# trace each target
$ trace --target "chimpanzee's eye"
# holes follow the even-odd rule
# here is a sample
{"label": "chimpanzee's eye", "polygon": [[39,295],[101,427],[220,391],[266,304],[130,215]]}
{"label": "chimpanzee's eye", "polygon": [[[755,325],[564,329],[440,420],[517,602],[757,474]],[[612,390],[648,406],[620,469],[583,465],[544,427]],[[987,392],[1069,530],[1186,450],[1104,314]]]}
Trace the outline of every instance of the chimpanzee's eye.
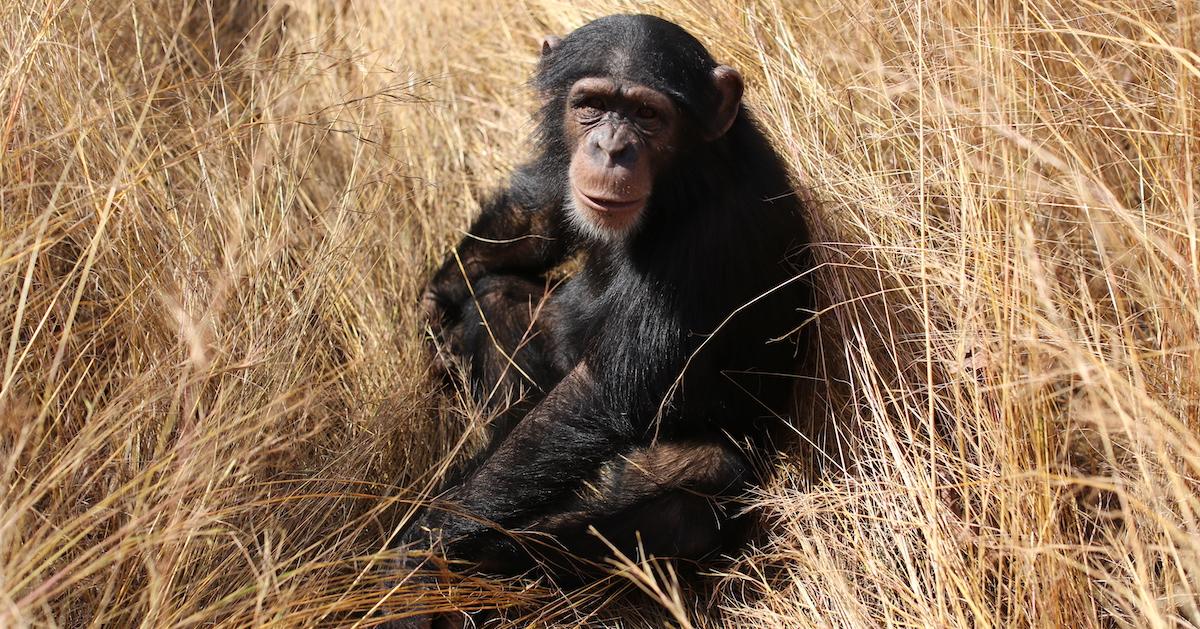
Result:
{"label": "chimpanzee's eye", "polygon": [[646,120],[652,120],[658,118],[658,113],[654,108],[647,106],[642,106],[636,110],[635,114],[639,119]]}

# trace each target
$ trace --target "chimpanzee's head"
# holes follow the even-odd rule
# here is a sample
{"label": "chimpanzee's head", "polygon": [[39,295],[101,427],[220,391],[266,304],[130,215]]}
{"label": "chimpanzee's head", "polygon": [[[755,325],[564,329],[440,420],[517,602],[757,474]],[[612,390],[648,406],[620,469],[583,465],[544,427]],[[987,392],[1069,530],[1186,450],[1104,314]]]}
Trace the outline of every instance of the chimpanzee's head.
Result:
{"label": "chimpanzee's head", "polygon": [[638,226],[660,176],[680,153],[718,139],[730,129],[739,114],[744,82],[735,69],[716,63],[702,44],[678,25],[649,15],[614,15],[595,20],[562,38],[546,37],[535,85],[547,102],[542,114],[542,137],[569,158],[565,196],[571,220],[586,233],[605,240],[622,239]]}

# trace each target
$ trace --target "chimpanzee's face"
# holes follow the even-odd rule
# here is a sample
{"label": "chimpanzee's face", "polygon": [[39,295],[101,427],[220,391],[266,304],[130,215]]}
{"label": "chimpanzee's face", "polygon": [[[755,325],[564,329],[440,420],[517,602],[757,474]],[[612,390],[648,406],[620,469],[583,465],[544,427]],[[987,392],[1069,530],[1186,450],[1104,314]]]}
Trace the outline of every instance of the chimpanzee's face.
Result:
{"label": "chimpanzee's face", "polygon": [[621,82],[608,78],[588,77],[574,83],[567,94],[564,127],[570,155],[568,202],[572,220],[585,232],[606,240],[622,238],[635,229],[642,217],[651,194],[656,176],[670,161],[676,148],[681,116],[670,98],[646,86]]}

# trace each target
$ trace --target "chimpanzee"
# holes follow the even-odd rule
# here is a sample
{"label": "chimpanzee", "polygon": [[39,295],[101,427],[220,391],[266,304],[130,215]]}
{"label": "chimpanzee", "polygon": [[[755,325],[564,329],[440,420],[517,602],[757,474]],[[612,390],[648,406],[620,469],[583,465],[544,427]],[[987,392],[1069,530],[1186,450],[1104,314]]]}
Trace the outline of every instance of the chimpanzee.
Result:
{"label": "chimpanzee", "polygon": [[[803,275],[807,237],[801,206],[783,164],[742,103],[743,81],[736,69],[716,63],[701,43],[676,24],[648,15],[615,15],[592,21],[564,38],[546,38],[534,85],[543,99],[533,160],[516,171],[508,186],[488,202],[466,236],[428,283],[422,304],[443,363],[462,366],[474,395],[496,416],[490,443],[474,465],[444,493],[445,507],[427,510],[406,530],[404,541],[423,547],[440,538],[444,552],[489,573],[514,574],[540,563],[553,571],[578,571],[578,559],[599,560],[614,547],[624,552],[697,559],[735,543],[744,530],[735,499],[761,480],[744,449],[765,446],[771,424],[782,422],[794,381],[796,344],[784,338],[810,306]],[[582,262],[577,273],[559,282],[557,268],[575,258]]]}

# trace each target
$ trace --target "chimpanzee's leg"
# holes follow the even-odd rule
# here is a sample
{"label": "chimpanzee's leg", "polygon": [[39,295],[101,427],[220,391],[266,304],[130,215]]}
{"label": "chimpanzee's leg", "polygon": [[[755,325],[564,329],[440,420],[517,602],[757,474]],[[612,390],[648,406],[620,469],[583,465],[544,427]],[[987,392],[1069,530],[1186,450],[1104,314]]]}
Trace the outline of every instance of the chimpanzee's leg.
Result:
{"label": "chimpanzee's leg", "polygon": [[442,330],[443,351],[450,354],[453,361],[465,368],[473,396],[492,416],[491,441],[490,450],[506,436],[516,422],[546,394],[563,376],[553,362],[554,340],[547,322],[550,310],[548,302],[549,288],[547,281],[514,275],[496,275],[483,277],[472,286],[472,297],[459,309],[461,319]]}
{"label": "chimpanzee's leg", "polygon": [[[494,545],[491,556],[480,558],[479,566],[484,572],[516,573],[538,562],[561,578],[592,570],[595,561],[612,555],[610,544],[631,559],[639,555],[697,559],[740,542],[747,532],[747,518],[736,518],[739,507],[735,502],[751,482],[751,471],[742,453],[730,446],[713,442],[676,442],[643,447],[605,463],[591,480],[583,484],[568,503],[513,532],[510,544]],[[591,532],[592,527],[603,539]]]}

